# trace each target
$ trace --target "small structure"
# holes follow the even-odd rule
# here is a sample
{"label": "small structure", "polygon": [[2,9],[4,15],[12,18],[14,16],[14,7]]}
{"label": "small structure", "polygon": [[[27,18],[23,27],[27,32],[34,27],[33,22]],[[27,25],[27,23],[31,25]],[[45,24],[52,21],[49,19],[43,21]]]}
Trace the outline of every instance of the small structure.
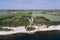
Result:
{"label": "small structure", "polygon": [[29,20],[29,24],[32,25],[33,21],[33,18],[30,18]]}

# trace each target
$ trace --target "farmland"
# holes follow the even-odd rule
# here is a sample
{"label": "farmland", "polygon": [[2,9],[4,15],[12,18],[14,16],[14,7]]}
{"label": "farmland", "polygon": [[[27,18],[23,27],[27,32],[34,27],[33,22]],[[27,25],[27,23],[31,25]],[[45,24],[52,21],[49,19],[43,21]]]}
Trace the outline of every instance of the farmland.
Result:
{"label": "farmland", "polygon": [[[44,12],[33,12],[33,14],[31,15],[33,18],[36,18],[36,17],[42,17],[42,18],[45,18],[50,21],[41,22],[42,21],[46,19],[43,19],[43,20],[39,19],[42,20],[40,22],[38,22],[38,24],[40,23],[40,24],[47,24],[47,25],[57,25],[57,24],[60,24],[60,14],[59,11],[57,12],[55,11],[48,12],[48,11],[46,12],[44,11]],[[37,20],[38,21],[38,20]],[[36,23],[37,23],[37,22]]]}
{"label": "farmland", "polygon": [[[58,13],[56,13],[56,15],[51,15],[55,13],[45,13],[44,15],[42,12],[33,12],[32,17],[41,16],[47,18],[48,20],[50,20],[50,21],[60,21],[60,16],[59,15],[57,15]],[[56,16],[57,15],[57,16]]]}

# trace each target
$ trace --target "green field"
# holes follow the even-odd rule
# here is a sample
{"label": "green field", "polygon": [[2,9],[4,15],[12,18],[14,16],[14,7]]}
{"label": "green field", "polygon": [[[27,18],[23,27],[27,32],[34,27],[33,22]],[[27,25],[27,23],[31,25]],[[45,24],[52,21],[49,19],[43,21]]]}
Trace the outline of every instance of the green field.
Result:
{"label": "green field", "polygon": [[60,16],[58,15],[59,16],[53,15],[52,14],[54,13],[51,13],[51,16],[50,13],[44,14],[40,12],[33,12],[32,17],[35,17],[40,16],[44,17],[49,20],[52,21],[60,21]]}

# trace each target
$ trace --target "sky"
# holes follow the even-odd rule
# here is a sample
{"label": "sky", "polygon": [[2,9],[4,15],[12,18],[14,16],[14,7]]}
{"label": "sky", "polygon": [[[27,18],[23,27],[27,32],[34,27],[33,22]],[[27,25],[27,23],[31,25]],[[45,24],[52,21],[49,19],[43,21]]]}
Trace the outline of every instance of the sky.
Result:
{"label": "sky", "polygon": [[60,0],[0,0],[0,9],[60,9]]}

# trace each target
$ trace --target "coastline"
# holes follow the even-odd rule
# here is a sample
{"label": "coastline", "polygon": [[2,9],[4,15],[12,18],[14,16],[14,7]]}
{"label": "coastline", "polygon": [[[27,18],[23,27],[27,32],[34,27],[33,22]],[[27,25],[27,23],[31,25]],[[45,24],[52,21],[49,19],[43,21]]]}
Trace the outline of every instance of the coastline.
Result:
{"label": "coastline", "polygon": [[[51,31],[56,30],[60,30],[59,26],[60,28],[60,25],[56,25],[58,26],[49,26],[48,28],[42,27],[43,28],[39,27],[38,29],[37,25],[35,28],[37,29],[30,31],[28,31],[24,28],[26,27],[19,26],[21,27],[6,27],[6,28],[14,30],[12,31],[0,31],[0,35],[7,35],[19,33],[28,33],[29,34],[34,33],[38,31]],[[3,28],[4,28],[4,27],[3,26]]]}

